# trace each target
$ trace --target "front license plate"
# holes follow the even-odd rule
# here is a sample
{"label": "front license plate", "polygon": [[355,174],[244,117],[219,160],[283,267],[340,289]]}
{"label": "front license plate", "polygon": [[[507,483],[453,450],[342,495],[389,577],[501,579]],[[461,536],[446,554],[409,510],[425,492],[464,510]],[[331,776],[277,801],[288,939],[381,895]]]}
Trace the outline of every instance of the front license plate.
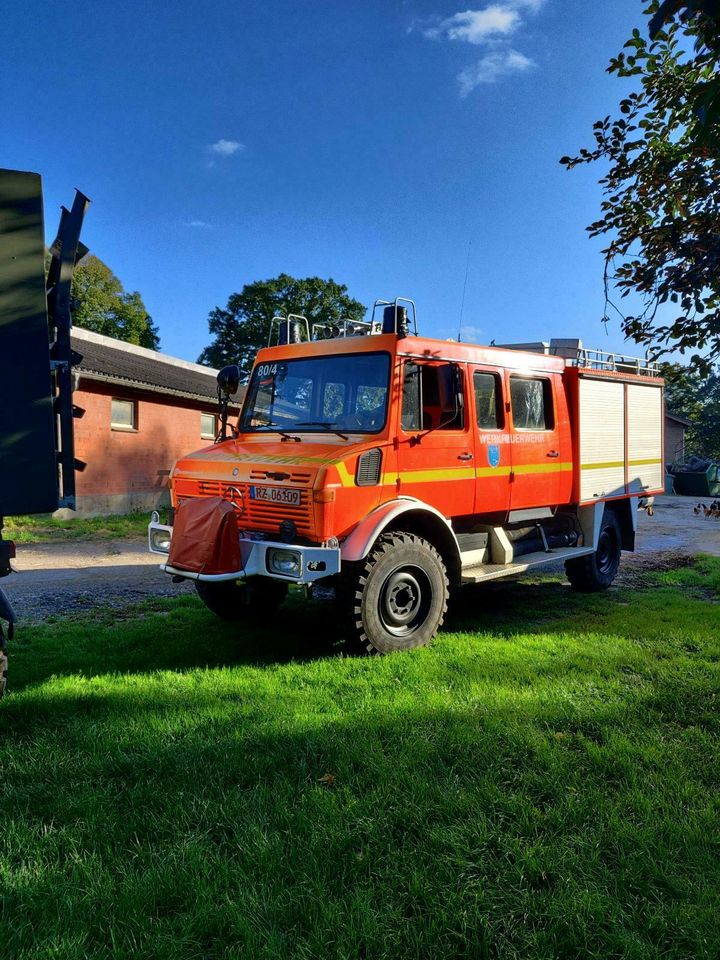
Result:
{"label": "front license plate", "polygon": [[300,505],[301,501],[301,491],[296,489],[291,489],[280,487],[250,486],[250,498],[252,499],[290,505]]}

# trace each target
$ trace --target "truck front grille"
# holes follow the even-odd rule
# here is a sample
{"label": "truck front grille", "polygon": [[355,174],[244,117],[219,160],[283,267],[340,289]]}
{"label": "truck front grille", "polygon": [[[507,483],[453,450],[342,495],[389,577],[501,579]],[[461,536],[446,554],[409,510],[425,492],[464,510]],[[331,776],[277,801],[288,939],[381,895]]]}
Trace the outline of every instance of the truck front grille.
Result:
{"label": "truck front grille", "polygon": [[300,537],[311,539],[313,534],[312,491],[308,489],[300,489],[300,504],[291,504],[252,499],[250,495],[250,484],[243,482],[233,484],[216,480],[194,480],[179,478],[174,481],[174,491],[178,500],[194,497],[206,497],[219,496],[235,505],[239,525],[241,529],[277,532],[282,521],[289,520],[293,522]]}

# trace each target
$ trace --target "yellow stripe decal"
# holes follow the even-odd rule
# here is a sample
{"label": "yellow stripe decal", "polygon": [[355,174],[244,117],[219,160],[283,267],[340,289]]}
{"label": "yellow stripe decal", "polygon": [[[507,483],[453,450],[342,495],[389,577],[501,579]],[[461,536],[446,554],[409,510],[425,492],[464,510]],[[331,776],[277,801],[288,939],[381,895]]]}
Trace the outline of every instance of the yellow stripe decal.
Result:
{"label": "yellow stripe decal", "polygon": [[529,475],[543,473],[549,473],[562,472],[572,470],[572,463],[568,462],[557,462],[552,462],[528,464],[513,466],[512,471],[517,475]]}
{"label": "yellow stripe decal", "polygon": [[418,483],[442,481],[455,480],[471,480],[475,478],[475,470],[471,467],[459,468],[427,470],[403,471],[400,474],[400,478],[403,482],[412,483]]}
{"label": "yellow stripe decal", "polygon": [[510,466],[500,466],[495,468],[487,466],[489,467],[480,467],[475,469],[475,477],[478,478],[494,476],[509,476],[512,469]]}
{"label": "yellow stripe decal", "polygon": [[[614,462],[605,462],[581,465],[581,470],[593,470],[604,469],[621,468],[625,466],[624,461],[616,461]],[[628,466],[657,465],[663,461],[659,458],[650,458],[648,459],[637,459],[628,461]]]}
{"label": "yellow stripe decal", "polygon": [[513,468],[509,466],[471,468],[454,468],[443,470],[434,470],[391,472],[383,474],[382,481],[384,485],[395,484],[399,478],[404,483],[422,483],[457,480],[474,480],[493,476],[498,477],[509,477],[512,472],[518,475],[531,475],[547,473],[564,472],[572,469],[572,463],[562,462],[549,464],[544,463],[523,465]]}
{"label": "yellow stripe decal", "polygon": [[603,462],[595,464],[581,464],[581,470],[589,470],[608,469],[625,467],[624,461],[618,461],[614,462]]}
{"label": "yellow stripe decal", "polygon": [[334,464],[340,477],[343,486],[354,486],[354,479],[350,474],[345,463],[343,461],[339,461]]}

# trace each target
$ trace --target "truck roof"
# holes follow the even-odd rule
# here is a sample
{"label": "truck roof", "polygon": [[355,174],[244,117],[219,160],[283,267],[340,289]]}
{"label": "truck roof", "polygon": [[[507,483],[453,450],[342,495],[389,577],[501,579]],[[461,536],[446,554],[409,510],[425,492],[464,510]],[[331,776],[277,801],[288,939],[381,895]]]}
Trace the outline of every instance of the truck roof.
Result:
{"label": "truck roof", "polygon": [[354,353],[388,352],[393,355],[480,364],[530,372],[562,372],[566,365],[564,358],[533,352],[423,337],[410,336],[403,338],[391,333],[368,336],[342,337],[262,348],[257,355],[257,361],[281,360],[304,357],[335,355]]}

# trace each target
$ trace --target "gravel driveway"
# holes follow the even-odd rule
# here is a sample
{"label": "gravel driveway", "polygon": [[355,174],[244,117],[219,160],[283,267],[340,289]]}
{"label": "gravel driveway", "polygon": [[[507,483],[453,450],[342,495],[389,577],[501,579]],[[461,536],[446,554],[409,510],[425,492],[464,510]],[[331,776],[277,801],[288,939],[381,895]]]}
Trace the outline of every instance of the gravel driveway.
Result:
{"label": "gravel driveway", "polygon": [[188,582],[173,584],[171,578],[159,570],[160,557],[148,553],[146,540],[111,540],[107,541],[66,542],[29,545],[19,544],[13,566],[17,572],[0,581],[0,586],[8,597],[21,621],[43,619],[47,616],[90,609],[97,605],[125,607],[149,597],[178,595],[182,591],[194,591]]}
{"label": "gravel driveway", "polygon": [[[89,609],[98,604],[125,607],[149,597],[178,595],[194,589],[190,583],[173,584],[170,578],[158,570],[159,557],[148,554],[146,541],[109,541],[68,542],[18,546],[18,555],[14,565],[18,572],[0,582],[21,621],[42,619],[49,615]],[[700,552],[720,555],[720,519],[694,515],[692,509],[698,500],[686,497],[669,496],[658,498],[653,518],[640,512],[636,554],[624,554],[621,570],[636,564],[647,567],[649,557],[667,553],[692,554]]]}

